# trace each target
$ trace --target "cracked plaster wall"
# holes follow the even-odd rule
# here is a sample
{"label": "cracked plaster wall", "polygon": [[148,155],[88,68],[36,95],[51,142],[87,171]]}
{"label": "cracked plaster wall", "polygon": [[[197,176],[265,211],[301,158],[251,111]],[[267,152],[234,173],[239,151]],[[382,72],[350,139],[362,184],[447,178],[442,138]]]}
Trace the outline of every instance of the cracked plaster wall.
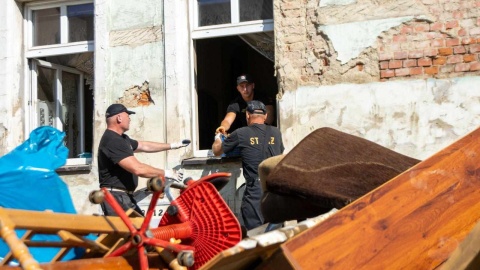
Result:
{"label": "cracked plaster wall", "polygon": [[[327,126],[366,138],[410,156],[424,158],[476,128],[480,122],[478,91],[472,86],[478,83],[480,72],[479,56],[480,48],[480,2],[473,0],[349,0],[341,1],[319,0],[294,1],[288,0],[276,0],[274,4],[275,51],[276,55],[275,64],[279,90],[280,125],[288,150],[316,128]],[[448,89],[445,102],[437,103],[436,98],[444,89]]]}
{"label": "cracked plaster wall", "polygon": [[22,125],[25,116],[22,107],[25,101],[23,93],[24,86],[23,65],[23,41],[21,36],[16,29],[22,29],[23,18],[21,13],[22,9],[22,5],[12,1],[5,1],[0,10],[0,81],[2,86],[0,90],[0,127],[0,156],[4,155],[12,150],[26,139],[24,135],[24,126]]}

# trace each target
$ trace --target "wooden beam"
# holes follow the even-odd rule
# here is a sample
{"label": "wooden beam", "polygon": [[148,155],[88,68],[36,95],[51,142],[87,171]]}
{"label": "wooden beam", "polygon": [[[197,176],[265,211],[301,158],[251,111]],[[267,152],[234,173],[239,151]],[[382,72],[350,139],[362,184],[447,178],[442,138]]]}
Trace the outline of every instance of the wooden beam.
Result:
{"label": "wooden beam", "polygon": [[[106,233],[110,234],[114,233],[119,234],[129,234],[129,231],[123,222],[119,217],[103,216],[92,216],[75,214],[55,213],[43,211],[34,211],[10,209],[4,209],[8,217],[15,226],[16,229],[25,229],[34,231],[36,233],[55,234],[60,230],[68,231],[74,234],[83,235],[91,233],[98,233],[102,234]],[[132,221],[135,227],[140,228],[144,218],[130,218]]]}
{"label": "wooden beam", "polygon": [[285,256],[296,269],[434,269],[445,261],[480,219],[480,130],[479,128],[438,153],[401,174],[347,206],[322,223],[304,232],[281,246]]}

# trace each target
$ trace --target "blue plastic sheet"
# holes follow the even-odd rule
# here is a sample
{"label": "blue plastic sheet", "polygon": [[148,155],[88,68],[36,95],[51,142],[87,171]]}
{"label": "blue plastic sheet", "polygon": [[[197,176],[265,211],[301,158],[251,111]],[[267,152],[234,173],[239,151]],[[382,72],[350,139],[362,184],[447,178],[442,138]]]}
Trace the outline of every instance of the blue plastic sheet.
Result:
{"label": "blue plastic sheet", "polygon": [[[67,213],[76,213],[73,203],[66,184],[62,180],[56,173],[55,170],[64,165],[68,156],[68,148],[65,147],[63,141],[66,134],[52,127],[43,126],[38,128],[31,132],[30,138],[9,153],[0,158],[0,207],[29,210],[43,211],[48,209],[54,212]],[[40,262],[49,262],[59,250],[59,248],[33,248],[29,248],[30,252],[35,259]],[[37,235],[31,240],[52,241],[59,241],[58,236],[46,235]],[[4,257],[9,250],[8,246],[0,238],[0,257]],[[80,250],[74,250],[66,255],[63,260],[73,259]],[[20,236],[25,232],[18,230],[16,235]]]}

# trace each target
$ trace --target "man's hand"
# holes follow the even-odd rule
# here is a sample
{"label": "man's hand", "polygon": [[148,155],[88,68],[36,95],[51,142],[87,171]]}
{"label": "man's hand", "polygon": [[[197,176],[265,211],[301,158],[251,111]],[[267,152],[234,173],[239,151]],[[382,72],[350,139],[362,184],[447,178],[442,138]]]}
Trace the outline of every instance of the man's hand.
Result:
{"label": "man's hand", "polygon": [[183,139],[182,141],[173,143],[170,143],[171,149],[177,149],[179,148],[188,146],[191,142],[190,139]]}
{"label": "man's hand", "polygon": [[178,171],[171,169],[173,170],[165,170],[165,178],[168,178],[173,180],[177,182],[182,182],[183,178],[183,171],[180,170]]}
{"label": "man's hand", "polygon": [[223,134],[227,134],[226,133],[225,127],[221,126],[217,128],[215,132],[215,134],[219,134],[219,133]]}

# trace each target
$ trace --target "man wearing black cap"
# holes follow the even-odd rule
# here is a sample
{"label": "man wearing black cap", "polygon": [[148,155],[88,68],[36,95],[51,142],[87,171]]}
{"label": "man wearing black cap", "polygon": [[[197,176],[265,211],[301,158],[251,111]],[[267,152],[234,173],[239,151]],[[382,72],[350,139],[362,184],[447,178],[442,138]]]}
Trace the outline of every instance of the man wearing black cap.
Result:
{"label": "man wearing black cap", "polygon": [[215,141],[212,146],[213,153],[218,156],[224,152],[228,152],[232,150],[237,146],[240,150],[240,154],[242,158],[242,163],[243,173],[246,183],[244,194],[242,199],[241,210],[243,221],[243,225],[249,230],[257,227],[263,224],[263,216],[260,209],[260,204],[262,195],[262,191],[258,174],[258,167],[261,162],[267,158],[282,154],[284,150],[284,147],[281,134],[279,129],[271,126],[265,125],[265,121],[268,115],[266,106],[260,101],[254,100],[247,102],[246,113],[246,118],[248,126],[237,129],[227,137],[222,143],[219,132],[215,137]]}
{"label": "man wearing black cap", "polygon": [[271,125],[274,119],[274,114],[273,101],[270,100],[262,96],[255,92],[255,84],[252,77],[248,74],[243,74],[237,77],[237,89],[241,96],[238,96],[231,102],[227,108],[227,112],[225,117],[222,121],[220,125],[216,130],[216,134],[220,133],[224,134],[228,131],[232,132],[236,129],[242,127],[247,126],[245,114],[245,109],[247,106],[247,102],[254,100],[258,100],[264,103],[266,107],[268,113],[265,122],[266,124]]}
{"label": "man wearing black cap", "polygon": [[[153,167],[141,162],[134,157],[134,152],[146,152],[150,153],[185,147],[189,144],[189,139],[178,143],[162,143],[146,141],[135,141],[124,133],[129,130],[130,124],[130,115],[136,113],[128,110],[123,104],[112,104],[107,108],[106,115],[107,128],[101,139],[98,150],[98,168],[100,188],[106,187],[116,199],[121,206],[125,210],[132,208],[141,214],[142,213],[133,196],[133,193],[138,186],[138,176],[147,178],[160,177],[167,177],[180,180],[182,175],[173,170],[165,170]],[[105,215],[112,216],[116,214],[110,206],[106,203],[102,203],[101,206]]]}

